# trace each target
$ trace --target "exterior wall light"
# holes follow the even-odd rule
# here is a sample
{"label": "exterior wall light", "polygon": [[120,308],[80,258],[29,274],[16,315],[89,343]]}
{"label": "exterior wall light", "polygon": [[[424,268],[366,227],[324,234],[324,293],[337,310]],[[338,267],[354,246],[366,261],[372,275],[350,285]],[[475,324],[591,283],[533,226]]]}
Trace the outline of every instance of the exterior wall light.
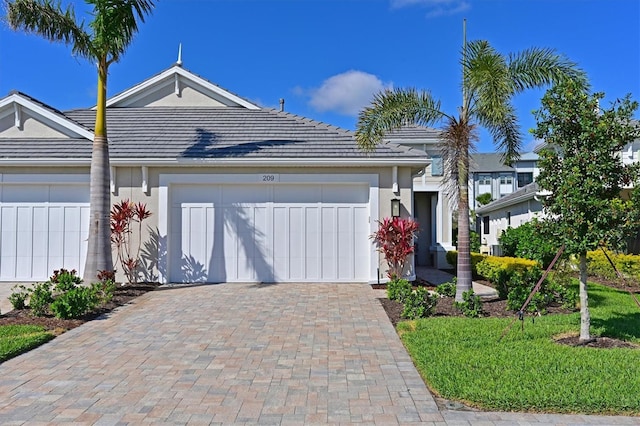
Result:
{"label": "exterior wall light", "polygon": [[391,216],[395,218],[400,216],[400,200],[396,198],[392,199],[391,200]]}

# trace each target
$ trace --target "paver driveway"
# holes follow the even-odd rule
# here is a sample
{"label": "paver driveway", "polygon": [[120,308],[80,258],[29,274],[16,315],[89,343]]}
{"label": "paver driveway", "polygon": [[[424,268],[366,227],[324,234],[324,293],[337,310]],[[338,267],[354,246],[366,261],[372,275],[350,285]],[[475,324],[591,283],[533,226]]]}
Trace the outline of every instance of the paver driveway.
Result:
{"label": "paver driveway", "polygon": [[369,286],[356,284],[289,284],[273,285],[223,284],[173,288],[149,293],[106,319],[86,324],[29,353],[4,363],[0,368],[0,424],[44,422],[139,423],[147,421],[185,423],[321,423],[375,421],[382,423],[406,423],[440,419],[436,406],[413,366],[381,308],[377,306]]}
{"label": "paver driveway", "polygon": [[0,365],[0,424],[74,423],[79,424],[138,424],[149,423],[176,424],[245,423],[278,424],[342,423],[474,425],[551,424],[637,424],[638,418],[539,415],[534,414],[439,411],[415,369],[370,287],[363,284],[289,284],[273,285],[223,284],[191,287],[179,287],[148,293],[105,319],[91,322],[68,332],[42,347]]}

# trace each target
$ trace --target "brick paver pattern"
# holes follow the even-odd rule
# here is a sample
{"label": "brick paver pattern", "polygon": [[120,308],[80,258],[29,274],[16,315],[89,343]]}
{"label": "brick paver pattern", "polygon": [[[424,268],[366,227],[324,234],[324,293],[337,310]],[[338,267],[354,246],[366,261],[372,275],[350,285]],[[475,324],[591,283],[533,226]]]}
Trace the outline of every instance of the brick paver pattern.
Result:
{"label": "brick paver pattern", "polygon": [[230,284],[170,287],[144,295],[128,306],[119,309],[104,319],[93,321],[68,332],[39,348],[0,365],[0,424],[189,424],[417,424],[450,425],[573,424],[639,424],[640,418],[440,411],[413,365],[370,286],[362,284],[306,284]]}

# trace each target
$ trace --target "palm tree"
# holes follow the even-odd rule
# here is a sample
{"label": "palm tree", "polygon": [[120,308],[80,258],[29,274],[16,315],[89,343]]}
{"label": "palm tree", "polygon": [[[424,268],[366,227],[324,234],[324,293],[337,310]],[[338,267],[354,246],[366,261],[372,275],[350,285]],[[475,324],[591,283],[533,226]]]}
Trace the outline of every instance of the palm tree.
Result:
{"label": "palm tree", "polygon": [[84,0],[92,9],[92,20],[86,29],[83,21],[77,22],[72,4],[63,10],[60,4],[51,0],[16,0],[7,2],[7,21],[13,29],[37,34],[51,41],[60,42],[72,46],[72,53],[96,63],[98,72],[96,118],[95,122],[90,175],[90,222],[87,257],[84,272],[84,282],[92,282],[96,280],[99,271],[113,271],[113,262],[110,241],[110,194],[109,190],[110,174],[106,114],[106,97],[108,70],[110,65],[120,60],[138,30],[138,21],[142,23],[154,6],[154,0]]}
{"label": "palm tree", "polygon": [[463,101],[457,115],[447,114],[442,110],[440,102],[428,92],[411,88],[387,89],[375,95],[371,105],[359,113],[356,134],[356,141],[363,150],[371,150],[381,142],[387,132],[409,124],[429,126],[441,121],[442,127],[444,170],[443,182],[458,210],[458,252],[456,300],[462,301],[462,293],[471,289],[470,237],[468,189],[469,165],[469,153],[474,150],[479,124],[490,131],[498,148],[502,151],[505,164],[509,164],[517,159],[522,140],[512,98],[526,89],[546,86],[568,79],[574,79],[586,85],[586,78],[573,62],[549,49],[532,48],[506,57],[498,52],[485,41],[475,41],[464,44],[461,63],[463,71],[462,95]]}

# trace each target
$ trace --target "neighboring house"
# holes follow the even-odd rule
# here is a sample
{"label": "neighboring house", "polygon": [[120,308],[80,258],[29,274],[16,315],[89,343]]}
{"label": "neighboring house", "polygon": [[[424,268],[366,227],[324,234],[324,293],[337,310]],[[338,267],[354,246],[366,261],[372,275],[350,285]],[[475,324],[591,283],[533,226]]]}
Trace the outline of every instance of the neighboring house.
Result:
{"label": "neighboring house", "polygon": [[486,252],[493,255],[501,255],[499,244],[499,238],[504,231],[509,227],[515,228],[540,216],[542,209],[542,205],[540,201],[539,187],[537,183],[533,182],[514,192],[476,210],[476,214],[478,215],[477,230],[480,235],[481,243],[481,252]]}
{"label": "neighboring house", "polygon": [[[422,151],[390,143],[381,144],[374,152],[362,152],[357,146],[352,132],[281,111],[262,108],[176,65],[109,99],[108,104],[108,133],[110,144],[112,202],[125,199],[145,203],[153,214],[145,223],[144,279],[163,282],[373,282],[385,277],[386,266],[369,238],[376,229],[378,220],[391,214],[391,199],[400,199],[402,217],[413,217],[413,177],[432,161]],[[87,249],[89,194],[89,173],[95,109],[83,109],[61,112],[22,93],[15,92],[0,100],[0,281],[44,281],[56,268],[78,269],[81,276]],[[434,185],[432,195],[439,194]]]}
{"label": "neighboring house", "polygon": [[[500,256],[499,239],[501,233],[509,227],[516,228],[522,224],[542,215],[542,206],[540,200],[545,195],[540,193],[538,185],[534,182],[510,194],[477,209],[478,223],[477,228],[479,232],[484,250]],[[623,162],[627,164],[640,161],[640,139],[626,146],[620,154]],[[629,241],[628,252],[640,254],[640,235]],[[520,161],[529,161],[524,154]],[[533,173],[534,179],[538,172],[535,167]],[[519,170],[525,170],[522,166]]]}
{"label": "neighboring house", "polygon": [[496,201],[533,182],[535,178],[539,173],[537,166],[538,155],[532,152],[522,154],[519,160],[512,165],[504,165],[501,153],[476,153],[472,154],[470,160],[469,194],[470,210],[477,210],[481,205],[476,201],[477,197],[483,194],[491,194],[491,201]]}

